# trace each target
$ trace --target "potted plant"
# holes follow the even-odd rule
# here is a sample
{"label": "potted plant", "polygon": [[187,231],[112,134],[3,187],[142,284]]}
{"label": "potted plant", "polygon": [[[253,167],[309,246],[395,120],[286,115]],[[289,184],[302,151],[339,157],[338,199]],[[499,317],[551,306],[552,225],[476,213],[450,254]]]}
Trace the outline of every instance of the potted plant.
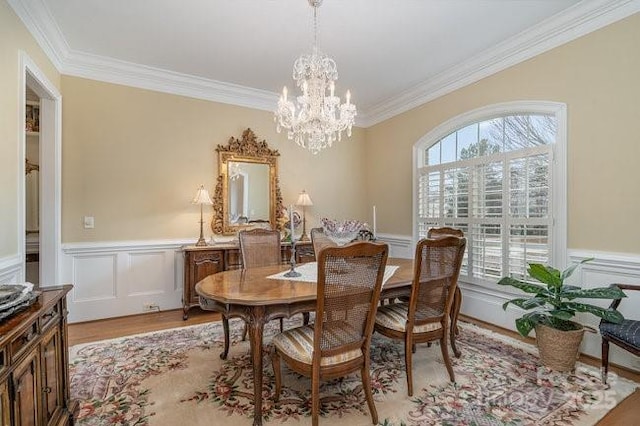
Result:
{"label": "potted plant", "polygon": [[578,299],[619,299],[627,296],[616,286],[585,289],[575,286],[567,285],[563,282],[573,273],[578,266],[593,259],[589,258],[577,263],[562,271],[549,266],[536,263],[529,263],[528,273],[531,277],[545,285],[526,282],[510,277],[503,277],[498,284],[517,288],[533,296],[516,298],[503,303],[503,309],[512,304],[530,312],[515,320],[517,331],[526,338],[534,327],[536,331],[536,341],[543,364],[558,371],[568,371],[573,369],[578,356],[578,350],[584,334],[584,326],[571,320],[577,312],[587,312],[614,323],[621,323],[624,318],[618,311],[576,301]]}

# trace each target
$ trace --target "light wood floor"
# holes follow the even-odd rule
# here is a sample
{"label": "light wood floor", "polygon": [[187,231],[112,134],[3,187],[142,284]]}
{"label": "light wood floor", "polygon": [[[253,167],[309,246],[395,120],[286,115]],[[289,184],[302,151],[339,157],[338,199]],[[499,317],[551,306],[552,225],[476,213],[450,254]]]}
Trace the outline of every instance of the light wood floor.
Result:
{"label": "light wood floor", "polygon": [[[172,328],[221,320],[219,314],[204,312],[198,309],[192,309],[189,313],[189,320],[182,321],[182,310],[175,310],[124,317],[74,324],[69,324],[69,345],[73,345]],[[640,390],[637,390],[627,398],[599,422],[597,426],[607,426],[636,425],[640,424]],[[514,332],[463,316],[462,320],[470,322],[499,333],[530,343],[535,343],[532,338],[527,339]],[[611,370],[623,377],[640,383],[640,373],[633,372],[612,366]],[[585,356],[581,356],[580,361],[595,366],[599,366],[599,360]]]}

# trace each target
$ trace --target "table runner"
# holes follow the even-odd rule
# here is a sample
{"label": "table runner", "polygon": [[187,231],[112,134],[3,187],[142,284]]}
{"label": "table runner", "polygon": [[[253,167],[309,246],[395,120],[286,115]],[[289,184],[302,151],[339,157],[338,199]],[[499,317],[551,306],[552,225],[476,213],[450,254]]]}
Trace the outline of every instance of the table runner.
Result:
{"label": "table runner", "polygon": [[[295,270],[302,275],[298,277],[287,277],[284,275],[290,271],[285,271],[266,277],[270,279],[278,279],[299,281],[317,283],[317,262],[309,262],[298,265]],[[391,265],[386,265],[383,280],[383,285],[387,282],[390,277],[395,273],[399,266]]]}

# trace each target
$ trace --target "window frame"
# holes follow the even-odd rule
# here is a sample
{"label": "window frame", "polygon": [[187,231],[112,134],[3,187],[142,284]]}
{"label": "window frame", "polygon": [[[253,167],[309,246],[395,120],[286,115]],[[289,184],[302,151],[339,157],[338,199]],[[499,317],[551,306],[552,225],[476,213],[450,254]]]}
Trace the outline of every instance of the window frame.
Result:
{"label": "window frame", "polygon": [[[567,134],[567,123],[566,104],[562,103],[543,101],[515,101],[490,105],[472,110],[452,118],[442,123],[420,138],[413,146],[413,174],[412,179],[413,233],[412,238],[414,247],[419,239],[419,173],[419,169],[425,167],[425,154],[427,149],[445,137],[454,132],[472,124],[505,116],[527,114],[539,114],[552,115],[556,118],[557,124],[555,143],[550,144],[551,150],[550,173],[551,228],[549,234],[551,239],[549,260],[550,264],[563,268],[567,261],[567,160],[566,156]],[[488,286],[488,280],[476,279],[469,281],[468,277],[460,276],[460,282],[471,282],[479,285]],[[498,291],[493,282],[491,288]],[[472,160],[456,160],[466,162]],[[457,220],[452,218],[452,223]]]}

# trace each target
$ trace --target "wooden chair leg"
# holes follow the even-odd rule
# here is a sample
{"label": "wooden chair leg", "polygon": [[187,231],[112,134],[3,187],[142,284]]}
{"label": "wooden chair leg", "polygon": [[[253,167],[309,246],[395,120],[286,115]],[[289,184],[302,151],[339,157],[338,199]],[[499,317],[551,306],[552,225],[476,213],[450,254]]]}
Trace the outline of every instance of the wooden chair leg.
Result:
{"label": "wooden chair leg", "polygon": [[311,387],[312,385],[312,426],[318,426],[319,418],[320,405],[319,396],[320,376],[319,372],[319,368],[314,368],[312,374]]}
{"label": "wooden chair leg", "polygon": [[602,358],[601,375],[601,379],[604,385],[607,383],[608,369],[609,342],[606,338],[602,337],[602,346],[601,344],[602,352]]}
{"label": "wooden chair leg", "polygon": [[280,321],[280,332],[283,332],[284,330],[283,322],[283,318],[280,318],[279,323]]}
{"label": "wooden chair leg", "polygon": [[448,372],[450,377],[450,382],[455,382],[454,372],[452,366],[451,360],[448,353],[448,348],[446,338],[446,333],[445,331],[444,335],[440,341],[440,345],[442,353],[443,358]]}
{"label": "wooden chair leg", "polygon": [[455,328],[452,323],[450,330],[450,340],[452,349],[455,357],[458,358],[461,356],[461,351],[457,348],[456,343]]}
{"label": "wooden chair leg", "polygon": [[308,312],[304,312],[303,315],[303,325],[308,325],[310,320],[310,314]]}
{"label": "wooden chair leg", "polygon": [[369,408],[373,424],[376,425],[378,424],[378,416],[377,412],[372,395],[369,364],[370,363],[366,362],[361,371],[363,387]]}
{"label": "wooden chair leg", "polygon": [[461,352],[457,349],[456,342],[456,337],[459,333],[459,329],[457,323],[461,307],[462,296],[460,288],[456,287],[455,291],[452,305],[450,313],[450,336],[451,346],[455,357],[458,358],[461,356]]}
{"label": "wooden chair leg", "polygon": [[405,341],[405,365],[407,381],[408,396],[413,396],[413,387],[412,366],[412,357],[413,347],[415,346],[412,342],[410,337],[407,337]]}
{"label": "wooden chair leg", "polygon": [[228,318],[224,315],[222,315],[222,320],[224,335],[224,347],[223,351],[220,355],[220,359],[226,360],[227,358],[228,353],[230,344],[229,329],[229,323]]}
{"label": "wooden chair leg", "polygon": [[248,327],[246,323],[245,321],[244,326],[242,338],[242,341],[246,341],[246,339],[248,332]]}

